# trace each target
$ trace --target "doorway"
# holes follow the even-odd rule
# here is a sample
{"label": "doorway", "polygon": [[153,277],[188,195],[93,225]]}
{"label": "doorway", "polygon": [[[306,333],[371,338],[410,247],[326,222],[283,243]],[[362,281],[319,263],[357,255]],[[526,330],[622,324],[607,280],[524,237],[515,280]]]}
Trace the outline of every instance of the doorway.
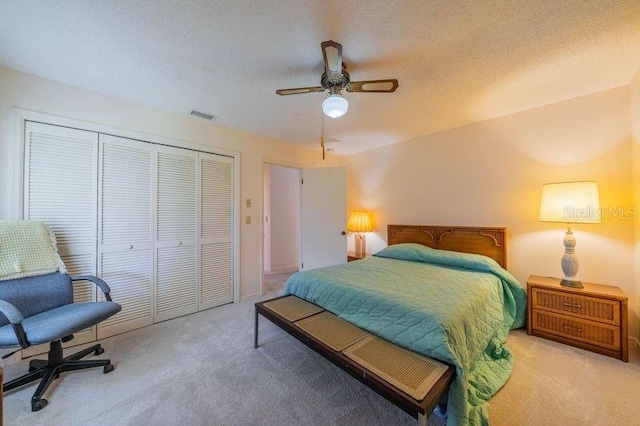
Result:
{"label": "doorway", "polygon": [[282,291],[289,277],[299,270],[300,260],[300,169],[265,162],[263,170],[264,195],[263,200],[263,209],[264,213],[263,222],[264,235],[263,242],[263,279],[262,294]]}

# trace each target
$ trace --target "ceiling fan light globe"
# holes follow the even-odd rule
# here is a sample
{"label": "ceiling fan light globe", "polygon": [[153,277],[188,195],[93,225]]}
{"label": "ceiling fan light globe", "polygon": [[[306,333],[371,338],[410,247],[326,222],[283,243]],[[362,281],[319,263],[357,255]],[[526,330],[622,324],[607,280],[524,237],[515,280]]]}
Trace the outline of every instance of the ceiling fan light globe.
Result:
{"label": "ceiling fan light globe", "polygon": [[339,94],[333,94],[326,97],[322,103],[322,107],[323,113],[327,116],[331,118],[337,118],[343,116],[347,112],[348,108],[348,101],[343,97]]}

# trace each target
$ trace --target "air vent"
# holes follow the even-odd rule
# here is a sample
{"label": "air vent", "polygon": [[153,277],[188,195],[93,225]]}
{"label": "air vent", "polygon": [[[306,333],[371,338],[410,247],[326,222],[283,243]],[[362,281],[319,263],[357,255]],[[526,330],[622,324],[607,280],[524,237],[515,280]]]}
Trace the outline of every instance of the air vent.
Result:
{"label": "air vent", "polygon": [[220,117],[213,115],[209,114],[195,110],[190,111],[190,115],[196,116],[210,121],[215,121]]}

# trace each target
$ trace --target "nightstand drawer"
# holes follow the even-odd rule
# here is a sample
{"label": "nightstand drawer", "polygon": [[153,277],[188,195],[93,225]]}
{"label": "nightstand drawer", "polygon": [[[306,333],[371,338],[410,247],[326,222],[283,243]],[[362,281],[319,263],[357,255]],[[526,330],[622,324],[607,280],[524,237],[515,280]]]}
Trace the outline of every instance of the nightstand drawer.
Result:
{"label": "nightstand drawer", "polygon": [[533,309],[532,326],[534,331],[540,331],[559,336],[613,350],[617,351],[620,350],[620,328],[613,326],[601,323],[569,317],[565,315],[542,311]]}
{"label": "nightstand drawer", "polygon": [[567,314],[572,316],[614,325],[620,325],[620,304],[618,301],[586,296],[576,295],[569,293],[537,288],[533,288],[532,309],[542,309],[548,311]]}

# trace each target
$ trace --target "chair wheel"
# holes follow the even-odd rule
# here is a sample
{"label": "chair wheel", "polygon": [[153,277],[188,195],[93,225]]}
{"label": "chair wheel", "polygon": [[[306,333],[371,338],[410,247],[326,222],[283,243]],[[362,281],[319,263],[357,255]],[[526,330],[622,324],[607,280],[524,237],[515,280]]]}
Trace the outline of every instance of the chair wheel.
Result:
{"label": "chair wheel", "polygon": [[106,374],[114,370],[114,365],[112,364],[108,364],[110,365],[105,366],[103,370],[103,373]]}
{"label": "chair wheel", "polygon": [[42,409],[48,405],[48,401],[45,399],[43,398],[35,402],[32,402],[32,412],[40,411]]}
{"label": "chair wheel", "polygon": [[105,352],[104,348],[100,347],[98,348],[94,351],[94,355],[99,355]]}

